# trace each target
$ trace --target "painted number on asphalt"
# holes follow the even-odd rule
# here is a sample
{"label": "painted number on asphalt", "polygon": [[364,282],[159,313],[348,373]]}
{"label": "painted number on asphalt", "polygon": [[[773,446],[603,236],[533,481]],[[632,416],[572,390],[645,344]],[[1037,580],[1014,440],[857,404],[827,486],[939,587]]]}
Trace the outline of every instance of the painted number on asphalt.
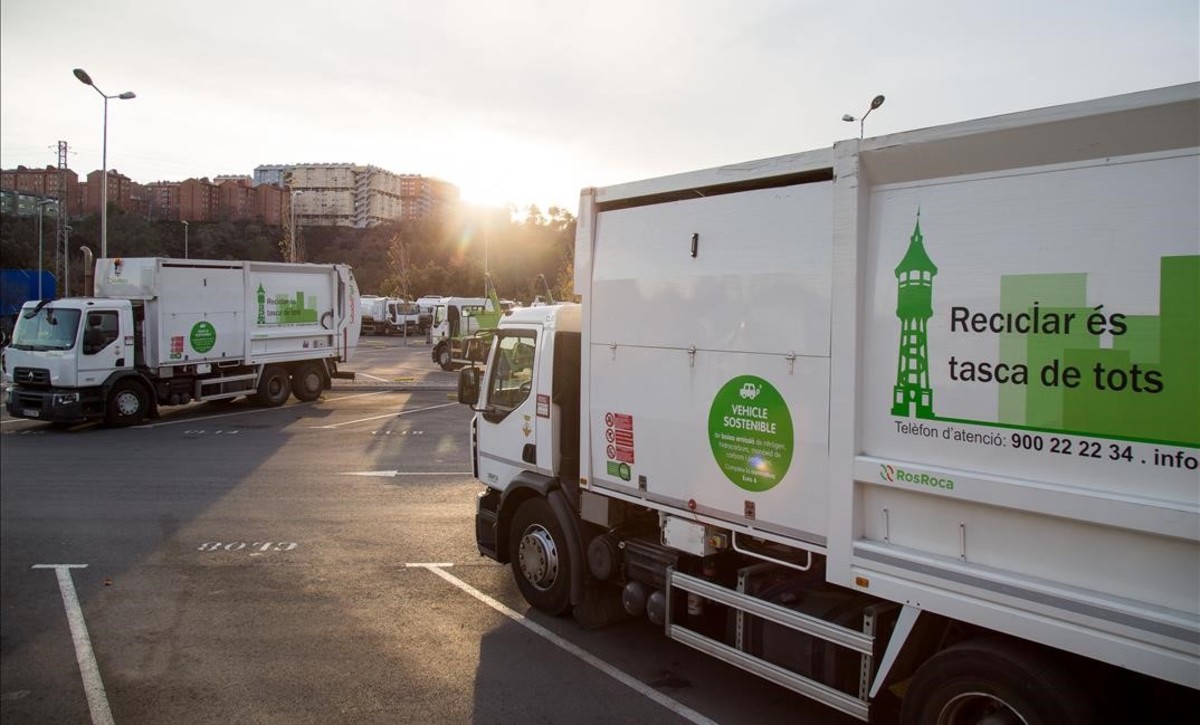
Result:
{"label": "painted number on asphalt", "polygon": [[198,551],[207,553],[220,552],[243,552],[252,555],[259,555],[269,552],[282,552],[291,551],[299,547],[297,542],[254,542],[234,541],[232,542],[204,542],[198,547]]}

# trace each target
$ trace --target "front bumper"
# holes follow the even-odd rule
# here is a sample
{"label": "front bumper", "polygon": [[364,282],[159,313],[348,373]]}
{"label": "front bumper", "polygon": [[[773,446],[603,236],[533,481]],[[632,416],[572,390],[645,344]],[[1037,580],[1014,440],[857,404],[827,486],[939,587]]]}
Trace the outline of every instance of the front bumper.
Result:
{"label": "front bumper", "polygon": [[102,413],[102,396],[87,391],[59,389],[31,389],[10,385],[4,396],[5,408],[10,416],[59,423],[82,421]]}

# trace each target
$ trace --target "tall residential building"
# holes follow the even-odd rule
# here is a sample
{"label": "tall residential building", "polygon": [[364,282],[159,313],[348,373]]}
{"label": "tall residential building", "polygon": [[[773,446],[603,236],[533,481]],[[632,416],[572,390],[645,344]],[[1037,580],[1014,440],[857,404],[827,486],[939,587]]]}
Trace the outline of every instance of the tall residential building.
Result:
{"label": "tall residential building", "polygon": [[65,182],[65,192],[60,195],[58,169],[51,165],[41,169],[32,169],[22,166],[12,169],[0,171],[0,189],[46,198],[61,199],[70,216],[78,216],[81,212],[81,192],[77,173],[68,169],[64,172]]}
{"label": "tall residential building", "polygon": [[272,184],[262,184],[255,187],[255,219],[261,223],[274,226],[282,226],[282,221],[284,191],[280,186]]}
{"label": "tall residential building", "polygon": [[219,187],[205,178],[201,179],[190,178],[180,183],[179,190],[179,220],[184,221],[209,222],[218,220],[220,216],[220,203],[221,199]]}
{"label": "tall residential building", "polygon": [[141,189],[147,217],[153,221],[166,220],[179,221],[179,200],[180,182],[157,181],[142,185]]}
{"label": "tall residential building", "polygon": [[[107,201],[110,206],[114,205],[125,211],[135,211],[133,200],[133,182],[127,177],[115,170],[107,170]],[[102,203],[102,186],[104,175],[103,170],[95,170],[87,175],[85,212],[89,214],[99,213]]]}
{"label": "tall residential building", "polygon": [[458,188],[444,181],[416,175],[399,175],[374,166],[362,166],[351,163],[320,163],[316,164],[267,165],[256,167],[254,175],[255,184],[281,183],[293,194],[297,224],[304,226],[349,226],[358,228],[371,227],[387,221],[401,219],[410,220],[421,219],[457,202],[459,193]]}
{"label": "tall residential building", "polygon": [[219,214],[221,219],[233,221],[249,221],[254,219],[256,211],[256,191],[249,178],[226,179],[217,183],[220,197]]}

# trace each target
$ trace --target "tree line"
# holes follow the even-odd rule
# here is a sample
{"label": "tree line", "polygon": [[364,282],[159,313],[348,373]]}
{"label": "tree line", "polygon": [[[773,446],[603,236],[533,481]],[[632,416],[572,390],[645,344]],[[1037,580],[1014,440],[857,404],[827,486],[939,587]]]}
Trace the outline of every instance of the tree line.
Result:
{"label": "tree line", "polygon": [[[537,276],[544,275],[556,300],[573,300],[573,254],[575,219],[570,212],[555,206],[544,212],[536,206],[527,207],[519,214],[513,209],[482,209],[464,206],[417,221],[393,221],[365,229],[301,226],[298,239],[300,261],[319,263],[345,263],[353,267],[361,293],[413,298],[429,295],[483,296],[485,271],[491,276],[500,297],[527,303],[543,291]],[[186,257],[201,259],[286,261],[291,247],[280,227],[242,222],[191,222],[186,231]],[[152,220],[109,206],[107,239],[109,256],[185,258],[185,230],[181,222]],[[38,218],[0,215],[0,267],[36,269],[38,254]],[[86,246],[100,256],[99,214],[73,221],[70,236],[70,294],[83,295],[80,247]],[[52,272],[56,266],[54,218],[43,220],[43,267]]]}

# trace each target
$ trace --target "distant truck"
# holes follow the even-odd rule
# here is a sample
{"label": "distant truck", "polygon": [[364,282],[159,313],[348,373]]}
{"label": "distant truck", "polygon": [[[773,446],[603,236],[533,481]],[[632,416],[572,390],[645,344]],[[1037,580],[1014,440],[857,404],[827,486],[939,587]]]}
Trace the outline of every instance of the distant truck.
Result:
{"label": "distant truck", "polygon": [[489,278],[486,284],[488,297],[443,297],[436,307],[431,329],[432,358],[443,370],[451,371],[482,360],[482,346],[488,341],[479,337],[480,333],[486,334],[496,326],[504,309]]}
{"label": "distant truck", "polygon": [[476,501],[476,541],[481,554],[511,566],[518,589],[533,607],[600,625],[620,615],[649,617],[668,637],[864,721],[953,725],[1001,723],[1032,725],[1191,721],[1200,708],[1200,83],[836,144],[831,148],[582,192],[575,249],[575,290],[583,304],[533,307],[501,317],[483,369],[460,372],[459,399],[476,410],[470,429],[474,474],[484,487]]}
{"label": "distant truck", "polygon": [[361,325],[363,334],[382,335],[403,334],[412,335],[425,334],[430,324],[431,316],[422,314],[419,306],[415,303],[396,298],[371,295],[362,295],[362,304],[363,316]]}
{"label": "distant truck", "polygon": [[95,260],[95,297],[24,303],[3,364],[7,386],[5,406],[11,416],[61,423],[100,419],[113,426],[133,425],[156,413],[158,407],[201,401],[227,401],[244,395],[267,407],[282,405],[291,394],[301,401],[313,401],[337,378],[354,376],[337,368],[351,359],[359,336],[360,305],[357,284],[347,265],[124,258]]}
{"label": "distant truck", "polygon": [[45,270],[39,271],[19,269],[0,269],[0,344],[8,343],[19,312],[24,303],[31,300],[52,299],[56,297],[56,280],[53,274]]}

